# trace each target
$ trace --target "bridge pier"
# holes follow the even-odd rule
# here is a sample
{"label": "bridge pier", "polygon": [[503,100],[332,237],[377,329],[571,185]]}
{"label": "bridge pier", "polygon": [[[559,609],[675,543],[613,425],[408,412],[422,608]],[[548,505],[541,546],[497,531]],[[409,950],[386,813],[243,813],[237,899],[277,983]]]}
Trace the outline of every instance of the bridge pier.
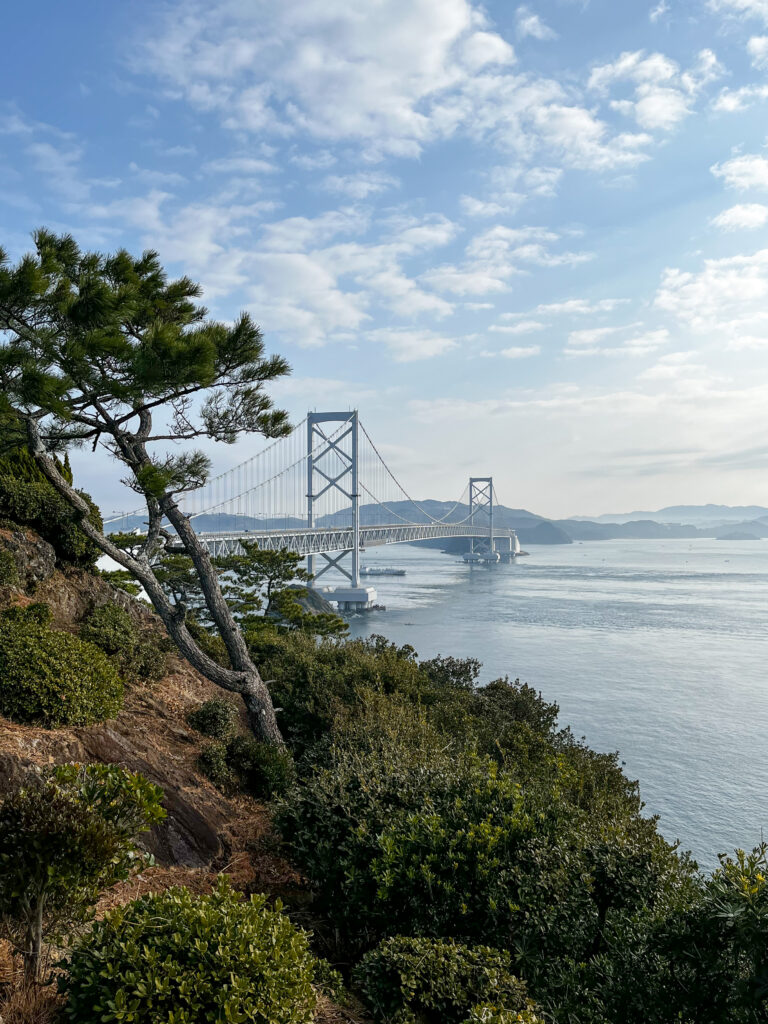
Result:
{"label": "bridge pier", "polygon": [[377,591],[372,586],[344,586],[330,587],[317,588],[326,600],[336,603],[339,611],[354,612],[369,610],[377,604]]}
{"label": "bridge pier", "polygon": [[495,536],[493,542],[494,546],[494,550],[498,552],[503,563],[510,563],[514,561],[517,553],[516,548],[516,537],[511,534],[508,536]]}

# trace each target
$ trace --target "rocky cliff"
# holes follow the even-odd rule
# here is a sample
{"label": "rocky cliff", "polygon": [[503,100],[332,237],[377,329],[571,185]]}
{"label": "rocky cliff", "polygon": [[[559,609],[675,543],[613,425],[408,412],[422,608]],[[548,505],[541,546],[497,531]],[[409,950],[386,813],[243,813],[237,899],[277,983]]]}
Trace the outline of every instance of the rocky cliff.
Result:
{"label": "rocky cliff", "polygon": [[[248,817],[248,831],[253,834],[256,821],[266,822],[261,808],[245,798],[228,800],[196,771],[195,763],[203,738],[186,726],[186,713],[202,701],[222,693],[177,656],[168,659],[168,673],[157,683],[129,686],[124,707],[115,720],[88,727],[66,727],[53,730],[17,725],[0,717],[0,797],[34,765],[48,765],[74,761],[116,763],[140,772],[163,788],[168,818],[155,829],[146,844],[159,864],[196,868],[222,866],[243,837],[236,834]],[[0,554],[7,553],[14,561],[16,581],[0,586],[0,609],[44,601],[51,609],[55,628],[76,632],[85,617],[97,606],[113,602],[127,609],[141,631],[164,633],[162,625],[148,606],[111,587],[104,579],[85,571],[57,568],[53,548],[30,530],[4,528],[0,530]]]}

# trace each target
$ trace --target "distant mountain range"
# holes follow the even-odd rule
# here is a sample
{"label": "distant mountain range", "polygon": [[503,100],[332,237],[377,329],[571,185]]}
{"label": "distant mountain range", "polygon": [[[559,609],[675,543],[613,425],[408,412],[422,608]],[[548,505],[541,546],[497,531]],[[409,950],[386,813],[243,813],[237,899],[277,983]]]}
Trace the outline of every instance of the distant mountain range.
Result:
{"label": "distant mountain range", "polygon": [[[493,519],[498,527],[515,529],[523,546],[541,544],[566,544],[583,540],[637,539],[712,538],[740,540],[768,538],[768,507],[706,505],[702,506],[672,506],[656,511],[551,520],[525,510],[496,506]],[[420,513],[410,502],[392,502],[384,509],[378,505],[362,505],[360,511],[361,525],[369,525],[398,521],[427,522],[436,519],[455,524],[467,519],[469,506],[433,500],[419,502],[425,513]],[[298,518],[278,521],[235,515],[206,515],[194,519],[197,532],[250,531],[303,528],[307,521]],[[318,518],[317,526],[343,526],[349,522],[349,511]],[[134,516],[111,525],[110,529],[131,530],[144,525],[142,516]],[[450,550],[463,549],[463,540],[430,540],[422,543]]]}
{"label": "distant mountain range", "polygon": [[748,506],[732,506],[709,504],[705,505],[687,505],[669,506],[656,511],[638,511],[622,514],[605,514],[597,516],[574,516],[569,518],[576,521],[589,521],[599,523],[626,523],[639,520],[649,520],[661,523],[714,527],[753,521],[768,517],[768,508],[754,505]]}

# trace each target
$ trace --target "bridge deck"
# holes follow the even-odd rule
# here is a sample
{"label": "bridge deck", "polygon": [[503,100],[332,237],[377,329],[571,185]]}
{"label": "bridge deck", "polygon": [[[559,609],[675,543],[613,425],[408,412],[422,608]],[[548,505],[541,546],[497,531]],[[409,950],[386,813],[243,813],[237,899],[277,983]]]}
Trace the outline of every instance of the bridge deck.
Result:
{"label": "bridge deck", "polygon": [[[215,533],[202,533],[198,535],[214,556],[236,553],[242,540],[256,541],[261,549],[278,550],[285,548],[303,555],[308,555],[352,550],[354,546],[354,534],[351,527],[333,528],[321,528],[317,527],[279,531],[235,531]],[[402,524],[398,525],[360,526],[360,548],[399,543],[409,543],[428,539],[457,537],[487,539],[489,534],[488,527],[474,527],[470,525],[433,524],[417,525]],[[513,529],[494,529],[494,538],[509,539],[513,551],[516,534]]]}

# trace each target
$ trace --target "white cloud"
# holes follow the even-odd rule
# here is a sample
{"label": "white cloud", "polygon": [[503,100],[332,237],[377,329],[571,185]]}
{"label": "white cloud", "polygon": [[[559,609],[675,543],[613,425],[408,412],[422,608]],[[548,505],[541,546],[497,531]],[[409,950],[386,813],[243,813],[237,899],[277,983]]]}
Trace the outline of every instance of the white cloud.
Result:
{"label": "white cloud", "polygon": [[608,95],[613,86],[625,82],[631,83],[633,98],[612,99],[611,106],[620,113],[633,117],[642,129],[668,131],[674,128],[691,113],[693,102],[700,93],[724,72],[712,50],[706,49],[699,53],[697,63],[684,73],[676,62],[660,53],[646,55],[644,51],[624,52],[615,62],[595,67],[590,75],[589,88],[602,95]]}
{"label": "white cloud", "polygon": [[440,335],[430,330],[417,330],[381,328],[367,332],[366,336],[369,340],[386,345],[396,362],[409,362],[420,361],[442,355],[458,346],[456,339]]}
{"label": "white cloud", "polygon": [[546,329],[546,325],[540,321],[527,320],[514,324],[493,325],[488,328],[490,332],[507,334],[512,335],[520,335],[537,332]]}
{"label": "white cloud", "polygon": [[328,150],[321,150],[313,153],[300,153],[294,154],[289,158],[292,163],[304,170],[312,171],[315,170],[324,170],[329,168],[337,162],[336,156]]}
{"label": "white cloud", "polygon": [[[590,315],[607,312],[611,312],[628,301],[624,299],[607,299],[592,301],[581,299],[571,299],[557,303],[541,304],[533,310],[533,314],[554,316],[565,315]],[[510,318],[526,314],[507,314]]]}
{"label": "white cloud", "polygon": [[[514,206],[506,205],[493,201],[484,201],[468,195],[462,195],[460,198],[460,205],[463,212],[471,217],[485,218],[486,217],[495,217],[513,212]],[[517,198],[522,201],[522,196]]]}
{"label": "white cloud", "polygon": [[365,230],[368,225],[368,218],[355,209],[343,208],[338,210],[328,211],[314,218],[298,216],[267,224],[263,228],[261,247],[271,251],[306,251],[328,242],[339,235],[355,235]]}
{"label": "white cloud", "polygon": [[288,0],[267,6],[213,0],[208,4],[178,0],[144,30],[143,45],[137,49],[136,68],[164,79],[168,96],[218,116],[226,128],[263,137],[268,132],[290,138],[297,135],[325,146],[340,141],[357,143],[364,158],[372,162],[386,156],[417,157],[428,144],[460,134],[488,142],[526,164],[539,163],[537,153],[575,168],[605,170],[638,165],[651,139],[642,134],[616,134],[581,103],[576,87],[516,71],[513,47],[494,29],[476,0],[391,0],[387,3],[350,3],[346,0]]}
{"label": "white cloud", "polygon": [[764,20],[768,25],[768,0],[709,0],[709,7],[715,11],[758,18]]}
{"label": "white cloud", "polygon": [[215,1],[209,4],[187,3],[174,7],[147,35],[139,64],[166,79],[172,92],[204,110],[220,110],[232,128],[261,132],[271,130],[289,134],[299,130],[324,140],[357,139],[367,142],[370,154],[416,155],[427,141],[442,134],[451,116],[448,95],[457,91],[475,74],[514,63],[514,50],[499,34],[491,31],[484,15],[467,0],[394,0],[387,4],[354,5],[341,0],[323,3],[289,0],[266,7]]}
{"label": "white cloud", "polygon": [[327,191],[346,195],[354,199],[364,199],[371,195],[386,191],[399,185],[398,179],[386,173],[374,171],[348,175],[330,175],[323,180],[322,187]]}
{"label": "white cloud", "polygon": [[516,11],[517,33],[518,37],[522,39],[528,37],[543,41],[553,40],[558,38],[557,33],[544,23],[538,14],[533,12],[526,6],[522,6]]}
{"label": "white cloud", "polygon": [[498,353],[503,357],[509,359],[519,359],[532,357],[541,354],[541,347],[537,345],[524,347],[509,347],[502,350]]}
{"label": "white cloud", "polygon": [[647,355],[668,343],[670,335],[666,328],[646,331],[634,335],[610,345],[599,345],[600,342],[627,329],[623,327],[616,327],[572,332],[569,336],[568,344],[564,350],[565,355],[582,357],[593,356],[621,357],[626,356],[635,357]]}
{"label": "white cloud", "polygon": [[703,365],[691,362],[699,354],[693,351],[680,351],[661,356],[654,366],[648,368],[639,375],[640,380],[673,380],[683,375],[689,375],[694,371],[698,372],[705,369]]}
{"label": "white cloud", "polygon": [[713,175],[723,180],[727,187],[737,189],[742,191],[750,189],[768,189],[768,159],[754,154],[745,154],[731,159],[721,164],[716,164],[710,169]]}
{"label": "white cloud", "polygon": [[33,141],[26,146],[25,151],[35,169],[44,177],[50,189],[61,196],[64,200],[75,203],[84,202],[89,198],[91,189],[81,170],[80,164],[83,153],[79,146],[67,143],[56,145],[47,141]]}
{"label": "white cloud", "polygon": [[655,298],[655,307],[669,313],[694,332],[713,337],[720,344],[746,336],[760,336],[768,331],[768,250],[761,250],[753,254],[705,260],[702,269],[696,272],[673,268],[665,270]]}
{"label": "white cloud", "polygon": [[747,44],[747,51],[752,61],[753,66],[760,69],[764,69],[768,67],[768,36],[755,36],[750,38]]}
{"label": "white cloud", "polygon": [[568,348],[579,348],[583,347],[594,348],[598,343],[616,333],[622,328],[609,326],[610,327],[591,328],[569,332],[568,341]]}
{"label": "white cloud", "polygon": [[748,108],[757,102],[768,99],[768,86],[762,85],[751,85],[733,89],[723,89],[711,105],[716,112],[728,113],[739,112]]}
{"label": "white cloud", "polygon": [[649,18],[652,23],[656,22],[669,12],[669,5],[667,0],[660,0],[656,7],[652,8],[649,14]]}
{"label": "white cloud", "polygon": [[545,267],[574,266],[592,259],[594,254],[583,252],[555,251],[550,247],[561,239],[559,234],[543,227],[531,226],[516,228],[496,225],[471,239],[465,250],[465,261],[459,265],[452,264],[438,265],[422,275],[421,280],[434,290],[462,295],[481,295],[504,291],[508,288],[510,279],[530,271],[530,267]]}
{"label": "white cloud", "polygon": [[154,169],[142,168],[134,162],[130,162],[129,168],[136,180],[148,185],[158,187],[167,187],[184,184],[187,180],[182,174],[175,172],[162,171]]}
{"label": "white cloud", "polygon": [[760,204],[739,204],[723,211],[711,220],[711,224],[725,231],[750,230],[762,227],[768,222],[768,206]]}
{"label": "white cloud", "polygon": [[276,172],[278,168],[272,162],[247,156],[237,156],[235,157],[221,158],[205,163],[203,168],[206,172],[239,175],[252,175]]}
{"label": "white cloud", "polygon": [[463,212],[472,217],[496,217],[515,212],[527,199],[554,196],[563,175],[562,169],[548,166],[537,166],[527,167],[519,164],[514,166],[507,165],[493,167],[489,175],[492,188],[486,199],[465,195],[461,196],[460,203]]}

